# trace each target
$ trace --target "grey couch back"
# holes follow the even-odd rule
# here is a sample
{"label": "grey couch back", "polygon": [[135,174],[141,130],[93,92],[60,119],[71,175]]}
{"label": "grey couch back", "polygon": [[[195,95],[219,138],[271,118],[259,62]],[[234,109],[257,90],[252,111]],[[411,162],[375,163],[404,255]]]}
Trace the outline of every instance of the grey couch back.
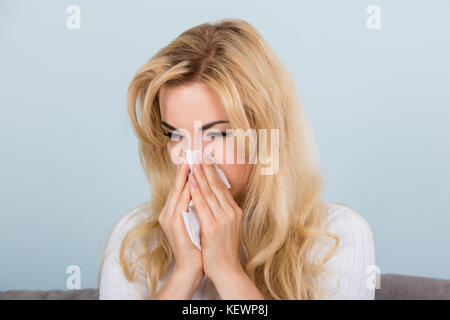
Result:
{"label": "grey couch back", "polygon": [[427,277],[403,275],[399,274],[381,274],[380,289],[375,290],[375,300],[416,300],[420,299],[427,300],[450,300],[450,280]]}
{"label": "grey couch back", "polygon": [[[442,300],[450,300],[450,280],[425,277],[396,274],[381,274],[380,279],[380,289],[376,289],[375,296],[375,300],[403,300],[407,299],[411,300],[422,299],[427,300],[431,299]],[[98,300],[98,289],[94,288],[76,290],[14,290],[0,291],[0,300],[15,300],[19,299],[24,300]]]}

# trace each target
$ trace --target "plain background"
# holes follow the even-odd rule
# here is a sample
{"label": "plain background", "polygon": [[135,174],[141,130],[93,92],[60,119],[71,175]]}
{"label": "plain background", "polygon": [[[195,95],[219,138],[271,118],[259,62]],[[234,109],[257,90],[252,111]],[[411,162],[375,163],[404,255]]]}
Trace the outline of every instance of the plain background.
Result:
{"label": "plain background", "polygon": [[[294,76],[321,154],[326,184],[325,200],[349,205],[369,222],[376,241],[376,263],[382,272],[450,278],[450,213],[448,200],[450,195],[450,41],[450,1],[362,1],[87,1],[1,1],[0,5],[0,139],[1,155],[0,180],[0,289],[66,289],[67,266],[78,265],[81,269],[81,288],[96,287],[100,241],[116,220],[133,207],[148,200],[150,194],[138,157],[136,139],[130,127],[125,104],[126,90],[137,69],[162,47],[187,28],[224,18],[242,18],[253,24],[262,34]],[[69,30],[66,26],[67,6],[77,4],[81,10],[81,30]],[[369,30],[366,25],[368,5],[377,4],[381,10],[381,30]]]}

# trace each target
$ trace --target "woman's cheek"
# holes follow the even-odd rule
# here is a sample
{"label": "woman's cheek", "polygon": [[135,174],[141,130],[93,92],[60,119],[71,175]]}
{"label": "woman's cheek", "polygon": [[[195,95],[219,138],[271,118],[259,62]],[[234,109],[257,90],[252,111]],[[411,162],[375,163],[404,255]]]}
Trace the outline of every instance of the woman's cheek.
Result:
{"label": "woman's cheek", "polygon": [[241,191],[244,187],[247,181],[246,180],[247,175],[246,174],[246,169],[247,165],[245,164],[225,164],[219,165],[221,164],[217,165],[222,169],[228,180],[231,186],[231,193],[234,195]]}

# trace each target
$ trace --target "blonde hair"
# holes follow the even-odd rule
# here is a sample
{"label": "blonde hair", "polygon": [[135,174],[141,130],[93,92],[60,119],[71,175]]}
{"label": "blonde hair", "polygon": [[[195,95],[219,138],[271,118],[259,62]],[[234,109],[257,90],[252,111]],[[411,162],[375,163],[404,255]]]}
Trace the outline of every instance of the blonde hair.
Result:
{"label": "blonde hair", "polygon": [[[250,23],[240,19],[224,19],[214,23],[204,23],[184,31],[169,44],[161,49],[137,71],[128,88],[127,107],[132,126],[138,141],[140,160],[151,190],[151,200],[141,208],[152,213],[150,217],[127,232],[120,249],[120,265],[127,280],[133,282],[139,270],[145,275],[150,300],[156,296],[158,282],[164,278],[174,260],[173,253],[165,235],[158,222],[158,216],[164,205],[175,176],[175,170],[166,146],[169,138],[162,134],[160,126],[161,117],[159,101],[159,89],[164,85],[177,85],[190,81],[201,81],[215,90],[220,97],[233,129],[279,129],[279,171],[272,175],[260,175],[260,162],[254,164],[245,189],[235,199],[243,212],[240,239],[244,255],[243,269],[266,299],[319,299],[323,293],[316,282],[322,272],[329,272],[323,266],[340,244],[338,236],[325,230],[322,225],[327,216],[327,205],[321,198],[324,184],[322,180],[318,152],[292,77],[260,34]],[[305,258],[315,240],[323,236],[329,236],[337,242],[320,263],[313,263]],[[129,261],[126,256],[127,249],[135,250],[137,242],[142,246],[135,262]],[[216,291],[212,285],[210,293],[211,300]]]}

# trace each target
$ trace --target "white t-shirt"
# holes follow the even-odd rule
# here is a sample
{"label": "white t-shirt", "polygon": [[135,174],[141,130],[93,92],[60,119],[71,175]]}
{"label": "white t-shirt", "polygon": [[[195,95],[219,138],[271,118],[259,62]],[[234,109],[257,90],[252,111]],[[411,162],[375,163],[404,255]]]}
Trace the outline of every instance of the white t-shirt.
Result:
{"label": "white t-shirt", "polygon": [[[375,289],[372,284],[375,262],[375,251],[374,238],[370,227],[366,220],[350,208],[339,204],[327,203],[329,215],[327,222],[329,231],[337,234],[340,239],[338,247],[334,254],[326,263],[324,267],[334,273],[337,277],[325,275],[320,278],[320,287],[329,290],[330,294],[322,299],[360,299],[373,300],[375,296]],[[135,284],[126,280],[122,272],[119,262],[119,252],[122,240],[128,230],[146,216],[143,214],[138,214],[130,220],[127,219],[136,211],[132,210],[121,218],[114,227],[108,241],[107,254],[100,273],[99,294],[99,300],[115,299],[128,300],[148,299],[145,276],[141,273],[139,280]],[[328,253],[335,243],[334,238],[322,237],[307,254],[308,261],[319,261]],[[201,284],[193,295],[193,300],[209,300],[208,289],[213,283],[205,276]],[[165,278],[158,283],[157,293],[165,284],[175,267],[173,263]],[[217,291],[214,299],[220,299]],[[335,280],[339,278],[339,286]]]}

